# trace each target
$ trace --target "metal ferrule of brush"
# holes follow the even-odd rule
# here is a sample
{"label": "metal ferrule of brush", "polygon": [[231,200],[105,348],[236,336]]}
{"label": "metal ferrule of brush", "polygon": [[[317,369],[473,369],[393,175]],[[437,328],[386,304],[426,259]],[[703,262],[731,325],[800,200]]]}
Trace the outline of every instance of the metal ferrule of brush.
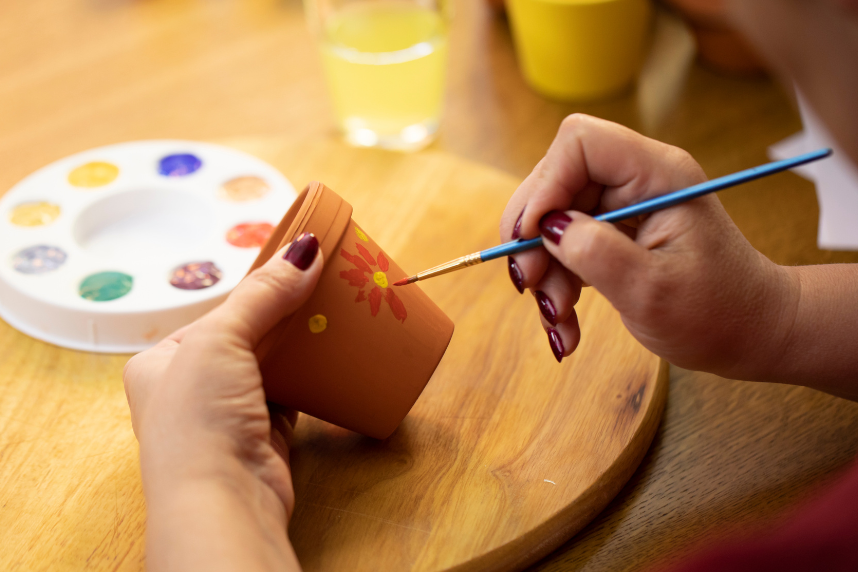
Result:
{"label": "metal ferrule of brush", "polygon": [[417,275],[418,279],[421,280],[440,275],[455,271],[459,269],[475,265],[482,262],[479,251],[453,260],[438,266],[434,267],[422,272]]}

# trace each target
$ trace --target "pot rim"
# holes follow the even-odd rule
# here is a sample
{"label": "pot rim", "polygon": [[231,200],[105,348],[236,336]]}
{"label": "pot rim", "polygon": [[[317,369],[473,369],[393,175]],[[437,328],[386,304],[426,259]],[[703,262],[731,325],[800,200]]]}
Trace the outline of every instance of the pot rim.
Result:
{"label": "pot rim", "polygon": [[[320,182],[313,181],[300,193],[273,232],[248,271],[248,275],[261,266],[307,228],[318,208],[323,204],[328,211],[332,213],[326,225],[312,229],[322,251],[325,263],[329,260],[345,232],[352,217],[353,207],[335,192]],[[261,363],[272,347],[276,345],[288,326],[298,313],[297,309],[292,315],[279,322],[263,336],[256,349],[257,358]]]}

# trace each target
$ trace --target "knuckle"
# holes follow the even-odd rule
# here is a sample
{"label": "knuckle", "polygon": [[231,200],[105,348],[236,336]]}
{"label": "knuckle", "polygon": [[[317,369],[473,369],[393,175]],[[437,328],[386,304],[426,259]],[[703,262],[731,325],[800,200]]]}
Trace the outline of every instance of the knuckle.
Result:
{"label": "knuckle", "polygon": [[670,163],[676,166],[678,172],[685,174],[689,183],[698,183],[706,180],[706,176],[702,168],[690,153],[680,148],[671,146],[669,151],[670,157]]}
{"label": "knuckle", "polygon": [[123,383],[126,389],[127,390],[132,383],[135,376],[134,374],[137,368],[142,355],[147,352],[142,352],[131,357],[126,363],[123,369]]}
{"label": "knuckle", "polygon": [[562,122],[561,121],[560,132],[567,134],[579,134],[588,128],[589,124],[593,121],[591,117],[582,113],[574,113],[564,118]]}

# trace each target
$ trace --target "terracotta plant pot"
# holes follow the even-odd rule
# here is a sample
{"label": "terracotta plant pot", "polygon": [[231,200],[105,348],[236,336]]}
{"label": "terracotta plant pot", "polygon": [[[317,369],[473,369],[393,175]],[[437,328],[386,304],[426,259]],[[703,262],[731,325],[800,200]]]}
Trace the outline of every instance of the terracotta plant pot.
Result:
{"label": "terracotta plant pot", "polygon": [[301,193],[261,251],[250,271],[261,265],[286,244],[302,233],[311,232],[318,238],[325,260],[325,267],[313,295],[296,313],[276,325],[261,342],[257,348],[267,399],[359,433],[380,439],[388,437],[405,417],[428,382],[446,350],[454,329],[453,323],[416,284],[393,288],[393,282],[408,276],[351,217],[353,207],[321,183],[313,182]]}

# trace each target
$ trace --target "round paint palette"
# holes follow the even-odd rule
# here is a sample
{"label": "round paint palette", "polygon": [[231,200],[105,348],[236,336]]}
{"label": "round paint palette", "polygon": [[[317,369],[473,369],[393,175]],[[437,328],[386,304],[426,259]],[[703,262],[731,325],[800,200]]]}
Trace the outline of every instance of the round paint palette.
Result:
{"label": "round paint palette", "polygon": [[140,141],[97,148],[65,158],[34,172],[0,198],[0,317],[28,335],[60,346],[96,352],[122,353],[140,351],[219,304],[244,276],[276,223],[296,198],[294,188],[275,168],[254,157],[225,147],[189,141]]}

